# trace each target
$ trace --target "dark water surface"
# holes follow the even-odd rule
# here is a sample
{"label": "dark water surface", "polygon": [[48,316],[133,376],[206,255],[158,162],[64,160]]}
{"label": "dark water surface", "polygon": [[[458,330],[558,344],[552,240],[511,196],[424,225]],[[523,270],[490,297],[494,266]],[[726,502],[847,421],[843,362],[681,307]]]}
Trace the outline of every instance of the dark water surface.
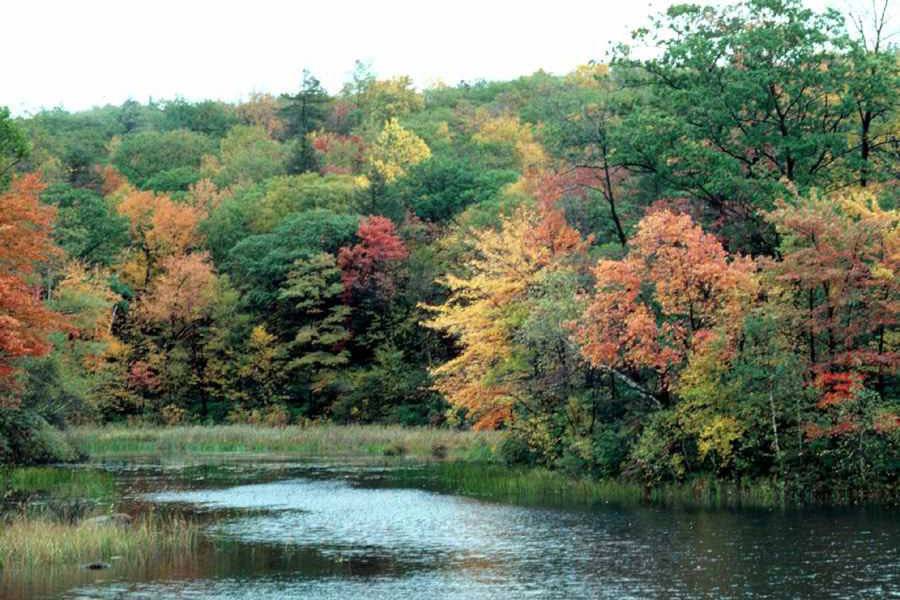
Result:
{"label": "dark water surface", "polygon": [[645,507],[541,508],[491,503],[419,489],[401,488],[393,468],[280,462],[207,465],[111,464],[100,467],[112,473],[123,496],[117,507],[133,512],[150,508],[186,512],[204,522],[204,538],[196,552],[145,565],[114,564],[108,571],[90,572],[73,567],[49,570],[38,577],[5,573],[0,580],[0,598],[207,599],[353,598],[400,599],[438,598],[469,599],[494,598],[900,598],[900,514],[897,510],[716,511]]}

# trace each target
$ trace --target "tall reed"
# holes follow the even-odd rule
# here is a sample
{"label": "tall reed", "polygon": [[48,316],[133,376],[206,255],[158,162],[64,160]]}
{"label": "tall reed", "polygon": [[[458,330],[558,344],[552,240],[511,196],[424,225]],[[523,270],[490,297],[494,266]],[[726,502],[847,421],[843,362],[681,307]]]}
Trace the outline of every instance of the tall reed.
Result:
{"label": "tall reed", "polygon": [[144,426],[79,427],[71,429],[68,435],[73,444],[93,457],[151,454],[228,453],[281,453],[314,457],[362,457],[399,455],[420,459],[444,457],[454,460],[481,461],[491,459],[504,434],[497,432],[457,431],[433,428],[372,425],[344,425],[323,424],[310,426],[266,427],[247,425],[188,426],[166,427]]}
{"label": "tall reed", "polygon": [[104,524],[89,520],[73,523],[62,522],[44,518],[36,519],[20,516],[0,525],[0,569],[26,569],[46,565],[69,564],[79,564],[97,561],[109,561],[115,557],[130,561],[145,561],[166,552],[189,552],[198,541],[199,529],[197,525],[178,515],[163,516],[148,512],[133,523],[121,525]]}

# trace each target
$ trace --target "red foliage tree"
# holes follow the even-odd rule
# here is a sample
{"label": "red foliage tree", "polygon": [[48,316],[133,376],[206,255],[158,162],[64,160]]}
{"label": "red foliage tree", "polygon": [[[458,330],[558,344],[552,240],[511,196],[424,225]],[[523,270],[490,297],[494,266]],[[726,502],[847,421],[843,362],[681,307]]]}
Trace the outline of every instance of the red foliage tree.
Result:
{"label": "red foliage tree", "polygon": [[357,234],[360,241],[352,247],[341,248],[338,255],[338,265],[341,270],[345,297],[349,301],[362,295],[374,294],[381,298],[391,297],[396,289],[394,266],[408,257],[408,251],[404,243],[397,234],[395,226],[392,221],[384,217],[374,216],[363,219],[360,223]]}
{"label": "red foliage tree", "polygon": [[602,166],[598,167],[574,166],[568,169],[554,172],[548,171],[530,176],[528,182],[532,192],[539,201],[555,203],[565,197],[577,199],[580,203],[587,204],[595,201],[591,193],[599,193],[606,203],[619,243],[624,246],[628,243],[622,219],[620,201],[625,193],[623,185],[628,175],[626,171],[620,167]]}
{"label": "red foliage tree", "polygon": [[900,419],[895,409],[878,404],[887,400],[900,364],[900,350],[896,341],[900,313],[900,211],[882,209],[871,190],[849,189],[828,197],[795,198],[788,202],[781,202],[767,216],[782,236],[782,259],[772,266],[769,294],[779,300],[779,316],[788,337],[794,340],[797,354],[806,355],[807,379],[819,397],[816,406],[821,412],[814,423],[808,423],[805,428],[807,439],[836,438],[868,431],[883,433],[894,430]]}
{"label": "red foliage tree", "polygon": [[811,378],[825,383],[819,386],[827,406],[839,403],[833,395],[834,383],[842,380],[873,384],[880,393],[884,393],[886,379],[900,368],[900,352],[891,340],[900,320],[900,212],[883,210],[868,192],[850,191],[831,198],[814,198],[781,204],[767,216],[776,225],[783,237],[783,259],[774,265],[772,293],[782,299],[784,325],[797,335],[798,346],[806,351]]}

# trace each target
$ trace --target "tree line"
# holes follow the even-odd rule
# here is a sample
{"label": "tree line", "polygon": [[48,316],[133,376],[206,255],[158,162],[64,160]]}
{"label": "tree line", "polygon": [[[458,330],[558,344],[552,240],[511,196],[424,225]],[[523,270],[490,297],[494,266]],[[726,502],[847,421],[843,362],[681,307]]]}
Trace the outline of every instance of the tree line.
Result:
{"label": "tree line", "polygon": [[[820,14],[793,0],[746,0],[724,7],[673,6],[616,48],[608,62],[583,64],[564,76],[540,72],[508,82],[465,82],[417,90],[408,77],[380,79],[362,62],[338,94],[330,95],[309,72],[293,95],[252,95],[246,102],[127,102],[75,114],[56,108],[18,119],[0,112],[0,378],[5,461],[24,456],[11,433],[27,438],[36,421],[281,424],[322,420],[503,428],[510,432],[501,452],[507,460],[656,484],[704,475],[735,479],[771,478],[800,489],[895,490],[900,463],[900,396],[898,392],[900,284],[898,53],[887,40],[885,11],[853,19],[832,10]],[[651,59],[633,57],[634,44],[659,48]]]}

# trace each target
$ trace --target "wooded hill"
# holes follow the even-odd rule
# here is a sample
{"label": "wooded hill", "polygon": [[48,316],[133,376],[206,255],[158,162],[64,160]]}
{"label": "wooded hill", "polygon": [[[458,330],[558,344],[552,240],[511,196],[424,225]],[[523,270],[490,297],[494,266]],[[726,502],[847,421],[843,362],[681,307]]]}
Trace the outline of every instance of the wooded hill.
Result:
{"label": "wooded hill", "polygon": [[722,9],[676,6],[636,33],[636,43],[659,47],[658,57],[639,61],[621,44],[607,64],[586,64],[561,77],[540,72],[508,82],[469,82],[418,90],[408,78],[380,79],[361,63],[340,92],[332,96],[307,72],[298,91],[280,96],[256,95],[237,105],[213,101],[128,102],[77,113],[50,109],[22,119],[0,113],[0,362],[7,436],[0,449],[6,460],[25,460],[37,415],[55,424],[132,420],[171,423],[246,422],[275,425],[315,419],[506,428],[506,459],[652,483],[706,474],[734,479],[768,477],[810,489],[895,487],[900,466],[898,271],[900,264],[898,54],[883,38],[884,21],[848,21],[837,12],[814,13],[793,0],[747,0]]}

